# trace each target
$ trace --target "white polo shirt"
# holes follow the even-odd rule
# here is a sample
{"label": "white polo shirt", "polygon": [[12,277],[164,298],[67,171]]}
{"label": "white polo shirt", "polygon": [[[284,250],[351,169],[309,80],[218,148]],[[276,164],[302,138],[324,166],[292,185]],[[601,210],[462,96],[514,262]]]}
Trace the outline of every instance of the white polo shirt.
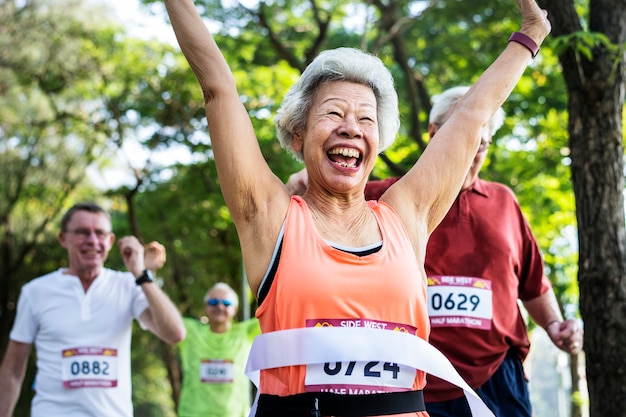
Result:
{"label": "white polo shirt", "polygon": [[31,417],[84,417],[89,416],[132,417],[130,351],[133,318],[137,319],[149,305],[140,287],[135,284],[135,278],[130,272],[119,272],[104,268],[85,293],[78,277],[64,273],[61,269],[33,280],[23,286],[19,297],[16,318],[9,338],[18,342],[34,344],[37,354],[36,394],[32,402]]}

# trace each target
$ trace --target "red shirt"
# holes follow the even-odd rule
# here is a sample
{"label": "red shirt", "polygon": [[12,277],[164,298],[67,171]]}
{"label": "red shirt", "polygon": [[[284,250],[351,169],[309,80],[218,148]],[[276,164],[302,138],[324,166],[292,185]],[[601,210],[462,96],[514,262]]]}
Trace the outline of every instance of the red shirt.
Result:
{"label": "red shirt", "polygon": [[[530,300],[542,295],[551,287],[543,271],[544,266],[540,251],[512,190],[501,184],[476,179],[472,187],[462,191],[441,223],[432,234],[427,245],[425,268],[428,277],[474,277],[491,284],[492,317],[488,329],[480,328],[431,325],[430,342],[444,353],[471,387],[477,388],[489,379],[498,368],[511,348],[522,360],[527,356],[530,344],[525,324],[516,300]],[[424,399],[428,402],[449,400],[464,395],[460,389],[429,375]],[[369,182],[365,194],[368,199],[377,198],[397,179]]]}

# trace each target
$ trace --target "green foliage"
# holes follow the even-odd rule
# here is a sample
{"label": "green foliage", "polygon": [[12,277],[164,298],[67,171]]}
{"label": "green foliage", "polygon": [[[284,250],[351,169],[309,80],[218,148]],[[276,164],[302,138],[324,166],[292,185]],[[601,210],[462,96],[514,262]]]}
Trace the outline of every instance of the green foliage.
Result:
{"label": "green foliage", "polygon": [[132,377],[134,413],[135,417],[175,417],[174,406],[171,394],[171,385],[168,379],[167,373],[162,364],[160,351],[162,347],[154,335],[146,331],[142,331],[136,324],[133,330],[133,347],[131,351],[131,358],[133,370]]}
{"label": "green foliage", "polygon": [[[65,255],[54,239],[60,212],[77,200],[99,200],[111,209],[117,237],[136,232],[145,243],[155,239],[166,245],[169,259],[159,275],[165,290],[186,316],[203,316],[202,296],[213,283],[224,280],[239,290],[244,279],[237,235],[220,191],[207,128],[201,91],[182,54],[171,46],[127,37],[122,29],[84,14],[75,16],[59,6],[56,13],[44,14],[45,7],[16,9],[14,2],[0,3],[0,43],[22,47],[0,50],[0,161],[3,177],[0,187],[0,231],[5,247],[24,248],[21,256],[13,255],[3,269],[10,272],[5,292],[14,303],[20,286],[29,279],[65,264]],[[204,0],[197,2],[233,70],[241,98],[250,115],[263,154],[278,177],[283,180],[303,166],[279,147],[272,119],[288,87],[293,84],[304,67],[321,49],[343,46],[363,47],[379,55],[393,72],[399,94],[402,126],[397,142],[384,154],[391,164],[379,159],[372,176],[382,178],[406,170],[420,157],[426,143],[430,97],[450,87],[471,84],[505,46],[510,33],[519,29],[515,6],[492,0],[474,2],[451,0],[372,3],[332,0],[316,3],[298,0],[263,1],[248,9],[239,3]],[[545,257],[546,269],[561,302],[577,315],[578,291],[576,280],[577,258],[575,209],[569,171],[569,147],[567,133],[567,98],[557,54],[573,41],[583,57],[600,45],[615,53],[614,47],[598,34],[580,33],[544,45],[504,106],[507,117],[492,146],[481,177],[509,185],[517,195]],[[133,357],[133,385],[137,415],[173,415],[161,343],[149,333],[135,330]],[[85,168],[91,164],[101,168],[112,165],[112,156],[130,141],[138,141],[148,154],[146,164],[134,169],[136,184],[99,192],[85,183]],[[122,257],[113,249],[107,267],[123,269]],[[185,149],[187,163],[179,163],[172,150]],[[165,163],[155,160],[157,153],[172,153]],[[137,215],[135,220],[129,216],[131,207]],[[409,88],[415,82],[420,91]]]}
{"label": "green foliage", "polygon": [[567,49],[573,48],[578,53],[582,54],[587,60],[591,61],[593,58],[593,49],[600,46],[606,48],[610,53],[614,55],[616,60],[620,59],[619,52],[624,50],[624,45],[620,46],[612,43],[604,33],[583,31],[578,31],[570,34],[554,38],[551,44],[554,51],[557,55],[561,54]]}

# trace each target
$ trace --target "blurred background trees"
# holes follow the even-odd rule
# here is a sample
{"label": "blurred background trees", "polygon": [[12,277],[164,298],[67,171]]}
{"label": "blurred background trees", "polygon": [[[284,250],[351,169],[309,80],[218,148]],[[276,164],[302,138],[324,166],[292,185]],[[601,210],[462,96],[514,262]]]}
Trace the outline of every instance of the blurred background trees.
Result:
{"label": "blurred background trees", "polygon": [[[255,303],[245,283],[237,237],[217,183],[200,90],[178,47],[147,37],[132,36],[103,5],[85,1],[5,0],[0,7],[0,263],[0,353],[5,349],[21,285],[34,277],[65,265],[66,256],[56,239],[60,214],[76,201],[95,200],[112,211],[117,237],[132,233],[145,242],[158,240],[168,247],[168,262],[159,275],[165,289],[185,316],[202,316],[202,296],[215,281],[225,281],[240,290],[242,318],[254,313]],[[560,0],[547,3],[554,31],[504,106],[508,118],[492,145],[482,177],[512,186],[544,252],[546,268],[567,317],[580,317],[578,294],[589,297],[582,312],[586,325],[586,354],[594,361],[589,369],[592,416],[619,415],[618,401],[626,401],[623,373],[626,366],[624,304],[624,242],[622,112],[624,97],[623,70],[626,8],[619,1],[587,2]],[[283,180],[303,166],[282,151],[274,135],[273,116],[285,92],[308,63],[323,49],[341,46],[360,47],[380,56],[393,72],[400,97],[402,128],[396,143],[380,157],[372,177],[402,175],[427,146],[427,115],[432,96],[452,86],[471,84],[506,45],[509,34],[519,28],[519,14],[513,1],[386,1],[292,0],[249,2],[196,1],[231,66],[268,163]],[[136,416],[174,416],[180,378],[175,349],[138,330],[134,336],[133,377]],[[28,416],[34,365],[31,361],[16,416]],[[569,399],[573,416],[581,414],[580,394]],[[108,267],[124,268],[118,253],[112,250]],[[573,391],[578,389],[577,357],[572,359]],[[144,0],[154,11],[163,11],[161,3]]]}

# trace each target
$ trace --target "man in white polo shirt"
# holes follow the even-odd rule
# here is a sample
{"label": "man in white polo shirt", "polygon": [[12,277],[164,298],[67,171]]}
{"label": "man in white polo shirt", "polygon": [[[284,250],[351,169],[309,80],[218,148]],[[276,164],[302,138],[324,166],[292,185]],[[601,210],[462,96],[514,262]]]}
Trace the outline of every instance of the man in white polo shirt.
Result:
{"label": "man in white polo shirt", "polygon": [[161,268],[165,261],[165,248],[155,241],[144,247],[135,236],[122,237],[117,243],[128,272],[114,271],[103,266],[115,240],[109,215],[103,208],[91,203],[80,203],[73,206],[62,218],[59,240],[68,253],[69,267],[60,269],[33,280],[23,286],[19,297],[16,317],[0,370],[0,417],[10,417],[18,399],[33,342],[37,353],[36,393],[32,402],[31,417],[115,416],[132,417],[130,351],[133,319],[167,343],[177,343],[185,337],[185,330],[180,314],[169,298],[153,281],[152,271]]}

